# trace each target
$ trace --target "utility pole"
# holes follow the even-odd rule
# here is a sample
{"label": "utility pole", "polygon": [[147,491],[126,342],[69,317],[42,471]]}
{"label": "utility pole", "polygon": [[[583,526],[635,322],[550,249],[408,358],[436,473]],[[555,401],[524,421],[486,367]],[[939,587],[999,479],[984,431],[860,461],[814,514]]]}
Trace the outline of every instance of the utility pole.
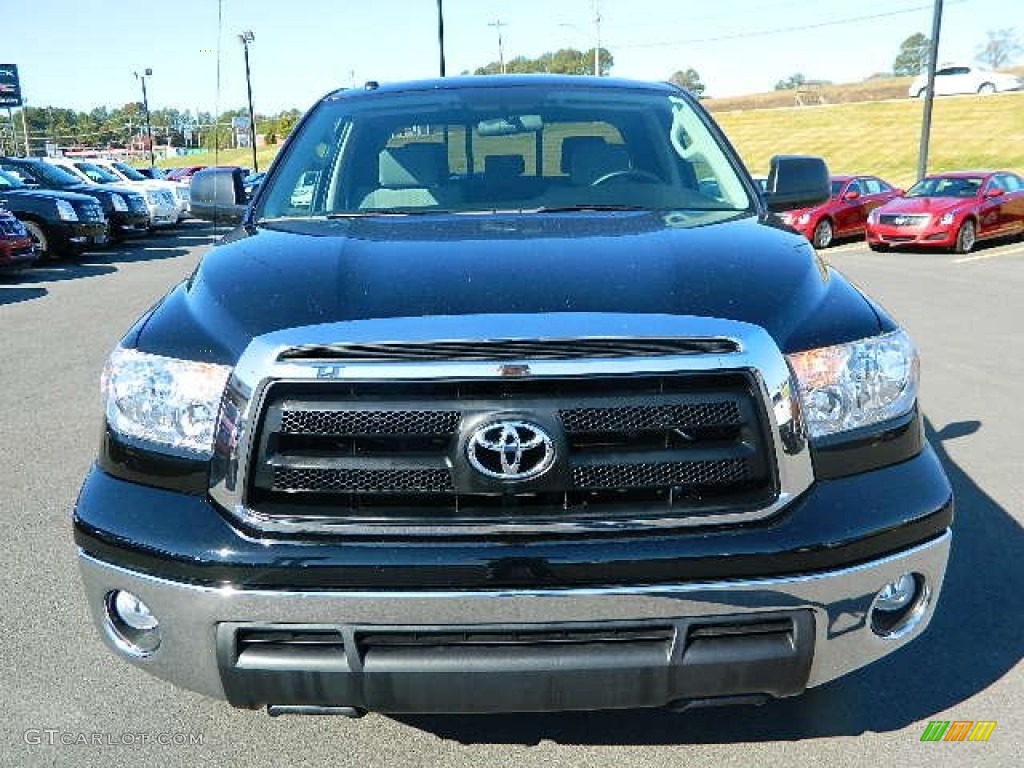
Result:
{"label": "utility pole", "polygon": [[254,36],[251,30],[247,30],[238,35],[239,39],[242,43],[244,48],[245,69],[248,99],[250,144],[253,164],[253,172],[258,172],[258,167],[256,155],[255,124],[249,60],[249,44],[254,41]]}
{"label": "utility pole", "polygon": [[446,73],[444,45],[444,30],[443,5],[442,0],[437,0],[438,18],[438,33],[439,55],[439,71],[440,77],[445,77]]}
{"label": "utility pole", "polygon": [[601,23],[602,19],[600,13],[599,0],[593,0],[595,33],[596,43],[594,51],[594,76],[600,77],[600,61],[601,39]]}
{"label": "utility pole", "polygon": [[934,0],[934,5],[931,46],[928,61],[928,74],[919,147],[919,157],[917,173],[917,180],[921,179],[927,174],[928,156],[934,92],[934,83],[943,8],[943,0]]}
{"label": "utility pole", "polygon": [[506,69],[504,55],[503,37],[502,32],[502,27],[507,25],[499,19],[497,19],[493,22],[489,23],[489,26],[495,28],[497,32],[499,59],[500,70],[501,74],[506,74]]}
{"label": "utility pole", "polygon": [[152,135],[150,113],[148,103],[148,97],[146,87],[146,77],[152,75],[152,68],[146,68],[140,76],[138,72],[134,73],[136,78],[141,80],[146,132],[149,150],[150,162],[151,166],[155,166],[155,158]]}
{"label": "utility pole", "polygon": [[25,157],[31,157],[29,135],[26,121],[27,101],[23,99],[21,107],[21,118],[25,149]]}

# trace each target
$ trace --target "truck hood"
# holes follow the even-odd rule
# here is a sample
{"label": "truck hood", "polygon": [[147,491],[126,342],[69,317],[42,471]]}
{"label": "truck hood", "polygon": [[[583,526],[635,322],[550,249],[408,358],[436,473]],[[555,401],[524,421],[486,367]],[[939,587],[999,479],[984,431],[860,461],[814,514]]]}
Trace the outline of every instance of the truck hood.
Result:
{"label": "truck hood", "polygon": [[740,320],[765,328],[785,352],[822,346],[874,335],[892,324],[848,282],[821,262],[805,239],[753,215],[709,225],[696,219],[653,212],[577,212],[360,218],[283,224],[237,231],[207,255],[190,279],[175,289],[124,342],[157,354],[233,364],[253,337],[292,327],[383,318],[482,315],[536,315],[546,313],[614,313],[700,316]]}

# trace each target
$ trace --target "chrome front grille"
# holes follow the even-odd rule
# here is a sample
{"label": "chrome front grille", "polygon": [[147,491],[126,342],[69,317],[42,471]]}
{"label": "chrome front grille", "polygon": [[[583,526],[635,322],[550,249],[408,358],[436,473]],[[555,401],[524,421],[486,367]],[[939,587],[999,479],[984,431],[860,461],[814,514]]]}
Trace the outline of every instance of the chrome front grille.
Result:
{"label": "chrome front grille", "polygon": [[129,210],[135,213],[144,213],[148,214],[148,207],[145,200],[141,195],[133,194],[123,194],[122,196],[126,199]]}
{"label": "chrome front grille", "polygon": [[[254,338],[238,361],[221,405],[210,475],[210,499],[242,526],[261,535],[328,535],[409,538],[432,537],[629,534],[707,525],[741,524],[771,518],[813,483],[813,468],[791,373],[774,339],[763,329],[744,322],[704,317],[607,313],[549,313],[371,319],[286,329]],[[515,481],[494,472],[496,455],[472,455],[468,444],[490,433],[495,418],[537,425],[547,434],[541,471]]]}
{"label": "chrome front grille", "polygon": [[[249,506],[263,519],[311,518],[327,524],[362,525],[382,529],[420,522],[458,527],[493,522],[647,517],[653,514],[692,514],[711,522],[716,512],[755,508],[770,501],[777,492],[769,435],[753,381],[742,373],[515,380],[423,382],[280,383],[269,386],[255,441],[256,449],[250,472]],[[487,477],[470,466],[466,445],[475,427],[508,416],[548,426],[558,454],[552,470],[534,479],[510,482]]]}
{"label": "chrome front grille", "polygon": [[900,227],[920,227],[926,225],[929,220],[929,216],[925,215],[882,214],[879,214],[879,222],[884,225]]}
{"label": "chrome front grille", "polygon": [[98,203],[90,202],[88,203],[78,203],[75,207],[75,209],[80,221],[91,222],[100,222],[104,221],[104,216],[102,208]]}

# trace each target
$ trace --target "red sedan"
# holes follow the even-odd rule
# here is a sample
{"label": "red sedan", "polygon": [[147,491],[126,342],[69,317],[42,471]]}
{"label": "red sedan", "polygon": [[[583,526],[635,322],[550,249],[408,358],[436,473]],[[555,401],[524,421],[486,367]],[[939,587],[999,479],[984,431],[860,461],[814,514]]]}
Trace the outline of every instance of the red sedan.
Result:
{"label": "red sedan", "polygon": [[0,209],[0,271],[18,271],[31,266],[38,260],[38,253],[35,245],[22,223],[5,209]]}
{"label": "red sedan", "polygon": [[165,174],[167,179],[170,180],[184,183],[188,183],[192,175],[208,166],[202,165],[194,165],[172,169]]}
{"label": "red sedan", "polygon": [[808,238],[816,248],[827,248],[835,239],[863,235],[867,218],[871,211],[903,193],[877,176],[861,176],[837,175],[831,177],[831,198],[818,206],[785,212],[781,216],[788,225]]}
{"label": "red sedan", "polygon": [[926,177],[913,186],[904,196],[873,211],[868,220],[867,239],[870,248],[877,251],[899,246],[920,246],[944,248],[959,253],[967,253],[981,240],[1024,234],[1024,179],[1012,172],[950,172]]}

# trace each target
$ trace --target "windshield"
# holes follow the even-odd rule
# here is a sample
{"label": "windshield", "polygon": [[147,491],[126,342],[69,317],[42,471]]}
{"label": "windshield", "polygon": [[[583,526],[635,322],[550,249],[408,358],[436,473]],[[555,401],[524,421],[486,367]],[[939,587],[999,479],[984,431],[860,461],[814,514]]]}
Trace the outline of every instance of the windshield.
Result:
{"label": "windshield", "polygon": [[0,189],[7,189],[22,188],[25,186],[21,181],[21,180],[12,175],[6,173],[0,170]]}
{"label": "windshield", "polygon": [[57,187],[77,186],[81,185],[82,181],[69,172],[55,166],[40,162],[34,162],[17,166],[17,171],[24,177],[31,179],[40,180],[45,184]]}
{"label": "windshield", "polygon": [[111,163],[112,167],[119,172],[126,178],[133,181],[145,181],[146,177],[133,168],[122,163]]}
{"label": "windshield", "polygon": [[282,168],[275,172],[255,214],[258,219],[451,212],[536,211],[607,208],[708,211],[723,216],[748,211],[754,206],[734,159],[725,153],[707,123],[686,99],[663,90],[636,88],[599,88],[559,83],[384,93],[348,92],[320,103],[289,143]]}
{"label": "windshield", "polygon": [[935,177],[921,180],[910,188],[904,197],[945,197],[968,198],[976,196],[981,188],[984,181],[983,177]]}
{"label": "windshield", "polygon": [[118,177],[106,170],[96,165],[90,163],[81,162],[75,163],[75,167],[85,174],[91,181],[101,184],[123,181]]}

